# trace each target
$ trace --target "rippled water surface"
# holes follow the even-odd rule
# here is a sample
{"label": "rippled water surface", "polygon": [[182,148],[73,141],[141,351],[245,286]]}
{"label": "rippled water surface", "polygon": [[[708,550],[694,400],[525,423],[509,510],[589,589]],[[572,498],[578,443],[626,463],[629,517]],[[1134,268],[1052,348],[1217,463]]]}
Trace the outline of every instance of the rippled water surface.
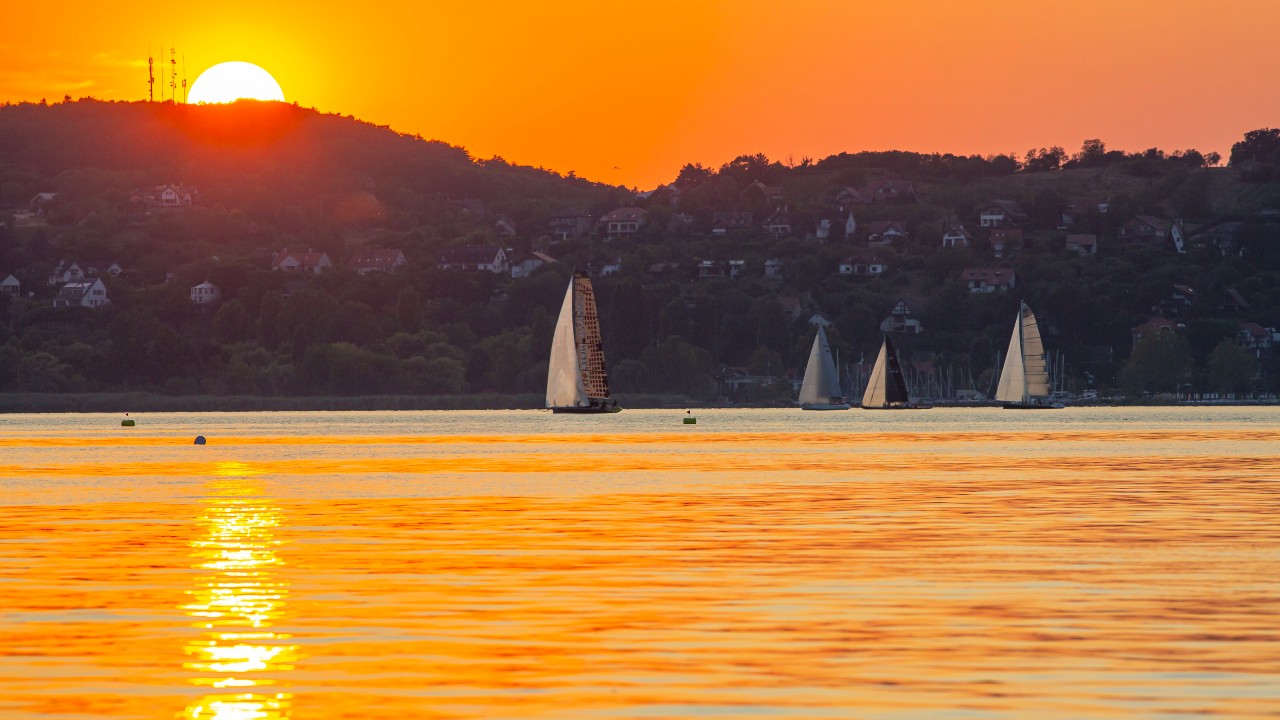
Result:
{"label": "rippled water surface", "polygon": [[1072,409],[1053,411],[943,410],[893,412],[699,411],[697,426],[682,425],[679,411],[630,411],[601,418],[528,412],[153,414],[127,429],[109,415],[0,415],[0,718],[673,718],[696,717],[869,718],[1099,718],[1280,717],[1280,409]]}

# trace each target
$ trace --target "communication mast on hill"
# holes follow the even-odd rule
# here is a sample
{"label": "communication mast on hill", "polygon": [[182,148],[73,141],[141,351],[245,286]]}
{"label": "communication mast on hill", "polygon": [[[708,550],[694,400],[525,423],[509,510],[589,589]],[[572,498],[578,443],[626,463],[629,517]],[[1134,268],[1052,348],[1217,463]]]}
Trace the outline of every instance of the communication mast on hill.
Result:
{"label": "communication mast on hill", "polygon": [[148,73],[149,77],[148,81],[149,89],[149,102],[154,102],[154,87],[155,83],[154,68],[154,60],[149,47],[148,54]]}
{"label": "communication mast on hill", "polygon": [[185,57],[185,53],[184,53],[182,66],[183,70],[183,77],[181,83],[183,91],[183,103],[186,104],[187,102],[187,88],[188,84],[186,74]]}
{"label": "communication mast on hill", "polygon": [[171,67],[170,78],[170,96],[172,102],[176,103],[177,75],[177,70],[176,49],[171,46],[171,56],[170,63]]}

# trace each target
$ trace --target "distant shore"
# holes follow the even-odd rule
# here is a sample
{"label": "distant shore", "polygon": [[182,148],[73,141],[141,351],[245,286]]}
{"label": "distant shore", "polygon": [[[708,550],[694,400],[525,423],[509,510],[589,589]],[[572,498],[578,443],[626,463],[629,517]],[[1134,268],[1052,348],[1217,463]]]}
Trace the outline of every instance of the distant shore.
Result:
{"label": "distant shore", "polygon": [[[0,414],[45,413],[323,411],[452,410],[532,410],[545,407],[542,395],[522,394],[517,395],[493,394],[421,396],[397,395],[353,396],[227,396],[205,395],[176,396],[141,392],[131,393],[0,393]],[[796,407],[786,403],[727,403],[696,400],[678,396],[650,395],[627,395],[618,398],[624,409],[698,409],[721,408],[758,409]],[[1169,398],[1144,398],[1118,402],[1092,401],[1072,406],[1280,406],[1276,400],[1258,400],[1236,399],[1188,401]],[[989,403],[940,404],[934,407],[986,407]]]}

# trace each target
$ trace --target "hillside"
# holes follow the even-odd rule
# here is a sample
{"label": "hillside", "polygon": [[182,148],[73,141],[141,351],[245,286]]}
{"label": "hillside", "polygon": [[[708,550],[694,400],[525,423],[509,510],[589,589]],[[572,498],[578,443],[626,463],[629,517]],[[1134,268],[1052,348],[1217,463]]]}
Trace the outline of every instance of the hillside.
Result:
{"label": "hillside", "polygon": [[[1195,152],[1120,154],[1093,140],[1071,157],[1055,147],[1023,158],[877,153],[843,154],[790,167],[747,155],[716,169],[688,165],[671,184],[641,194],[533,168],[473,159],[463,149],[297,106],[243,102],[224,107],[84,101],[0,106],[0,279],[12,274],[21,289],[0,298],[0,392],[152,392],[223,395],[539,393],[556,309],[571,269],[590,270],[595,277],[615,392],[783,401],[808,351],[815,313],[830,321],[851,387],[879,342],[882,327],[903,333],[897,338],[918,391],[943,399],[965,389],[987,390],[1020,298],[1036,309],[1064,388],[1111,393],[1275,391],[1278,375],[1270,328],[1280,326],[1280,161],[1266,132],[1249,133],[1225,168]],[[69,308],[66,270],[73,264],[87,275],[100,275],[109,305]],[[520,276],[459,268],[467,246],[501,250]],[[979,293],[965,269],[993,269],[1016,276],[1014,287]],[[391,272],[357,272],[377,250],[401,251],[407,263]],[[271,269],[291,257],[303,266],[324,254],[320,274]],[[209,302],[193,302],[192,288],[207,281],[218,289]],[[902,301],[911,315],[890,317]]]}

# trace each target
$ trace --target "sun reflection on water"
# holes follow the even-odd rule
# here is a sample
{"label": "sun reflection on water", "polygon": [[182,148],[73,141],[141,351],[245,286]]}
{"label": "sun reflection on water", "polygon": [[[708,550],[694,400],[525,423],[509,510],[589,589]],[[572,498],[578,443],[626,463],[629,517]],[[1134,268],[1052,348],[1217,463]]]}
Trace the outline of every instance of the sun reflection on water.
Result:
{"label": "sun reflection on water", "polygon": [[291,670],[297,658],[297,645],[288,643],[291,635],[272,629],[285,616],[289,586],[277,573],[283,563],[275,552],[280,543],[275,534],[283,519],[282,511],[263,496],[263,484],[250,478],[261,472],[241,462],[216,464],[203,513],[196,522],[204,533],[190,544],[193,567],[202,573],[194,590],[187,591],[192,600],[182,608],[202,634],[185,645],[185,669],[194,673],[190,683],[215,690],[185,708],[180,717],[205,720],[273,720],[289,718],[292,694],[276,691],[280,673]]}

